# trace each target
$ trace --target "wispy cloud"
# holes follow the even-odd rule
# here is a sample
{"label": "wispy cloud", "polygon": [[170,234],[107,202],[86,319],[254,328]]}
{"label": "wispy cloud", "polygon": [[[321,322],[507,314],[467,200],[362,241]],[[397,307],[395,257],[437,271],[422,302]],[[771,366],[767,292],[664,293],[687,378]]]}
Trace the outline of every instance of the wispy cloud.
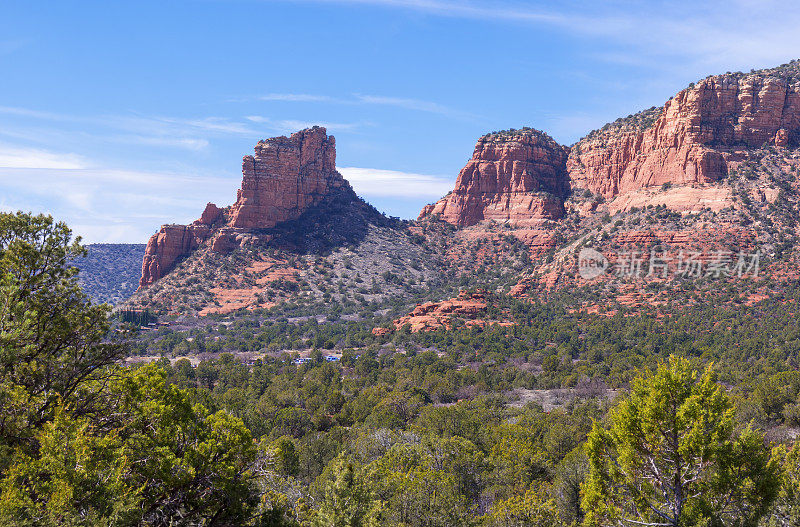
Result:
{"label": "wispy cloud", "polygon": [[454,116],[456,115],[465,116],[470,115],[466,112],[462,112],[434,102],[410,98],[395,97],[357,94],[356,99],[362,103],[367,104],[391,106],[410,110]]}
{"label": "wispy cloud", "polygon": [[250,115],[238,119],[214,116],[191,118],[154,115],[114,115],[82,116],[56,113],[17,107],[0,106],[0,115],[8,115],[28,122],[49,123],[53,126],[49,131],[41,127],[17,124],[0,126],[0,135],[27,141],[34,141],[46,137],[63,137],[72,133],[64,126],[71,125],[84,135],[105,142],[127,144],[136,144],[192,150],[202,150],[209,147],[211,137],[238,136],[251,138],[292,132],[315,125],[324,126],[334,132],[351,132],[372,123],[362,121],[349,123],[284,119],[275,119],[259,115]]}
{"label": "wispy cloud", "polygon": [[[798,56],[800,47],[800,5],[772,0],[714,0],[699,3],[668,0],[635,3],[623,2],[592,2],[548,3],[541,7],[518,3],[490,1],[404,0],[295,0],[301,3],[320,3],[356,6],[369,6],[414,11],[440,17],[469,19],[493,23],[523,24],[538,27],[550,27],[575,35],[604,41],[594,56],[600,60],[616,63],[695,72],[711,69],[718,71],[731,68],[748,69],[754,65],[775,64]],[[620,49],[605,49],[609,44],[618,45]]]}
{"label": "wispy cloud", "polygon": [[237,99],[238,102],[249,100],[284,102],[304,102],[346,105],[369,105],[386,106],[459,118],[474,118],[473,114],[447,106],[437,102],[430,101],[413,98],[381,95],[361,94],[356,93],[346,97],[337,97],[326,95],[322,95],[298,93],[273,93],[248,99]]}
{"label": "wispy cloud", "polygon": [[262,95],[257,97],[258,100],[267,101],[303,102],[327,102],[333,100],[333,98],[328,96],[297,93],[272,93],[270,94]]}
{"label": "wispy cloud", "polygon": [[[21,148],[0,144],[0,168],[22,168],[55,169],[63,170],[70,169],[82,169],[88,167],[88,163],[82,156],[72,153],[56,153],[41,149],[27,148]],[[0,174],[0,179],[2,179],[2,174]]]}
{"label": "wispy cloud", "polygon": [[367,197],[397,197],[435,199],[440,197],[452,189],[454,180],[448,177],[381,169],[350,167],[339,167],[339,171],[351,184],[358,194]]}
{"label": "wispy cloud", "polygon": [[[173,221],[189,222],[196,218],[202,210],[202,204],[224,197],[222,205],[235,200],[236,179],[223,177],[203,177],[185,173],[136,171],[111,168],[85,168],[53,165],[24,168],[0,168],[0,186],[3,190],[0,208],[4,210],[27,210],[50,213],[59,220],[68,220],[75,233],[83,236],[89,242],[144,242],[161,224]],[[60,158],[65,154],[50,152],[51,157]]]}
{"label": "wispy cloud", "polygon": [[256,123],[265,124],[270,128],[281,133],[289,133],[314,126],[321,126],[325,128],[330,132],[340,132],[345,131],[350,132],[362,127],[371,125],[371,123],[362,122],[348,123],[341,123],[320,121],[282,120],[277,120],[262,116],[256,115],[252,115],[244,117],[249,121]]}
{"label": "wispy cloud", "polygon": [[18,107],[0,106],[0,116],[8,116],[13,122],[4,122],[0,130],[0,135],[28,141],[44,140],[78,134],[104,142],[127,144],[137,144],[193,150],[205,149],[209,144],[208,139],[199,134],[241,134],[254,132],[242,122],[236,123],[220,118],[182,119],[156,116],[152,117],[137,115],[105,115],[89,116],[65,114]]}
{"label": "wispy cloud", "polygon": [[491,6],[485,3],[461,2],[429,0],[317,0],[321,3],[332,3],[381,6],[415,10],[448,17],[469,18],[488,20],[505,20],[522,21],[542,23],[565,23],[565,16],[556,13],[512,6],[505,6],[499,5],[495,2]]}

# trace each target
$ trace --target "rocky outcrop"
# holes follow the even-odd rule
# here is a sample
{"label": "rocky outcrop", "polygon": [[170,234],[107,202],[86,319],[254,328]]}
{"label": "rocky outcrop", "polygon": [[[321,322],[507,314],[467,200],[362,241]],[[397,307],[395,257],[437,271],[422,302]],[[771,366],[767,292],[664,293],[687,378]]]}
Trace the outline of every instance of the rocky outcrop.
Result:
{"label": "rocky outcrop", "polygon": [[486,314],[491,297],[482,291],[471,293],[462,291],[457,298],[436,302],[430,302],[418,305],[407,315],[397,319],[393,322],[394,328],[374,328],[372,332],[377,336],[386,335],[407,325],[412,333],[423,331],[434,331],[441,328],[451,329],[455,320],[461,320],[465,326],[477,326],[482,327],[490,325],[510,326],[514,324],[507,319],[499,320],[487,320],[480,317]]}
{"label": "rocky outcrop", "polygon": [[787,146],[797,144],[800,132],[800,91],[787,80],[768,74],[710,76],[667,101],[662,110],[655,109],[617,122],[589,135],[573,147],[567,165],[572,184],[609,198],[647,187],[663,185],[704,185],[716,182],[728,176],[728,161],[737,149],[752,149],[768,144]]}
{"label": "rocky outcrop", "polygon": [[209,248],[216,252],[228,252],[239,246],[270,242],[274,236],[260,231],[300,217],[311,207],[335,192],[338,198],[344,192],[355,201],[356,197],[349,185],[335,169],[335,138],[327,135],[325,128],[313,127],[293,134],[260,141],[255,148],[255,155],[243,158],[243,180],[235,204],[225,210],[209,202],[200,218],[190,225],[164,225],[148,242],[143,261],[140,287],[146,287],[168,273],[179,259],[189,254],[208,241]]}
{"label": "rocky outcrop", "polygon": [[194,222],[195,224],[212,225],[218,221],[223,217],[223,210],[219,208],[213,203],[208,203],[204,211],[199,219]]}
{"label": "rocky outcrop", "polygon": [[453,191],[436,203],[425,207],[419,218],[435,215],[448,222],[460,226],[471,226],[483,220],[493,220],[518,224],[529,224],[561,218],[564,213],[563,201],[569,190],[565,164],[569,149],[558,144],[545,133],[530,128],[485,135],[478,140],[472,157],[459,174]]}
{"label": "rocky outcrop", "polygon": [[327,134],[324,128],[314,127],[296,133],[289,137],[279,137],[261,141],[255,146],[255,156],[244,156],[242,165],[243,179],[241,188],[238,192],[236,202],[231,209],[230,227],[238,228],[270,228],[281,222],[299,217],[308,206],[318,202],[332,189],[346,185],[345,181],[335,168],[335,139]]}
{"label": "rocky outcrop", "polygon": [[142,275],[140,281],[140,287],[145,287],[153,283],[171,270],[177,260],[199,247],[211,234],[211,230],[208,225],[196,224],[189,225],[163,225],[159,231],[150,238],[146,247],[142,267]]}
{"label": "rocky outcrop", "polygon": [[[659,203],[682,212],[696,212],[704,208],[719,210],[733,205],[730,195],[716,184],[726,178],[730,167],[747,156],[747,151],[769,145],[782,148],[800,145],[800,63],[795,62],[777,68],[746,74],[736,73],[709,77],[680,92],[660,108],[653,108],[618,120],[588,135],[569,149],[558,144],[544,133],[530,129],[489,134],[478,141],[472,158],[459,174],[454,190],[439,201],[423,208],[420,218],[436,215],[447,222],[464,227],[490,219],[528,227],[564,216],[564,199],[570,189],[586,189],[609,200],[621,197],[619,202],[609,205],[613,211]],[[671,194],[655,196],[652,191],[659,187]]]}

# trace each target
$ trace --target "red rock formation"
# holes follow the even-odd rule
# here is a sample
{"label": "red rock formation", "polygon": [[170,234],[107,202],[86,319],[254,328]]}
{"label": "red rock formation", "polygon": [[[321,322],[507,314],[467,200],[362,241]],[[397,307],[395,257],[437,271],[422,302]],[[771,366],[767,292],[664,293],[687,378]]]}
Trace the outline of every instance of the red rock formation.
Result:
{"label": "red rock formation", "polygon": [[200,218],[194,222],[195,224],[212,225],[218,221],[222,217],[223,213],[222,209],[218,208],[214,203],[208,203],[205,209]]}
{"label": "red rock formation", "polygon": [[426,216],[436,214],[446,221],[459,226],[469,226],[485,220],[509,221],[516,224],[529,224],[562,217],[564,213],[563,200],[569,189],[565,167],[568,149],[560,145],[547,135],[537,130],[526,129],[483,136],[478,140],[472,158],[460,172],[453,191],[436,203],[425,207],[420,215],[420,219]]}
{"label": "red rock formation", "polygon": [[290,137],[280,137],[261,141],[255,146],[255,156],[244,156],[242,165],[243,177],[242,185],[237,195],[237,201],[232,208],[230,226],[240,228],[270,228],[281,222],[298,217],[308,206],[318,202],[329,190],[347,184],[335,168],[335,138],[327,136],[324,128],[315,127],[295,133]]}
{"label": "red rock formation", "polygon": [[198,224],[187,225],[163,225],[159,231],[150,238],[146,247],[142,268],[142,276],[140,280],[140,287],[146,287],[165,275],[173,266],[176,261],[201,245],[212,234],[208,225]]}
{"label": "red rock formation", "polygon": [[[471,293],[461,292],[457,298],[438,302],[430,302],[418,305],[410,314],[393,321],[395,329],[399,329],[408,324],[411,332],[432,331],[442,328],[451,329],[453,318],[465,319],[465,326],[483,326],[497,324],[503,326],[509,326],[514,324],[507,320],[486,320],[478,318],[487,311],[488,301],[486,293],[482,292]],[[392,332],[391,328],[374,328],[372,332],[377,336],[382,336]]]}
{"label": "red rock formation", "polygon": [[281,222],[297,218],[310,206],[319,202],[333,189],[349,185],[335,169],[335,138],[327,135],[325,128],[313,127],[293,134],[261,141],[255,146],[255,156],[245,156],[243,160],[243,181],[235,203],[229,210],[227,223],[218,225],[226,216],[226,211],[209,202],[200,218],[188,226],[178,225],[165,225],[149,240],[143,261],[140,287],[146,287],[165,275],[180,257],[186,256],[208,240],[212,251],[227,252],[240,245],[265,242],[271,239],[269,235],[248,233],[250,229],[270,228]]}
{"label": "red rock formation", "polygon": [[667,102],[651,127],[641,129],[621,123],[590,135],[578,143],[572,150],[567,166],[574,187],[585,188],[609,198],[645,187],[665,184],[698,185],[713,183],[728,175],[727,159],[734,148],[756,148],[768,143],[784,146],[796,143],[800,132],[800,92],[780,78],[761,75],[750,75],[739,78],[729,75],[710,77],[679,93]]}

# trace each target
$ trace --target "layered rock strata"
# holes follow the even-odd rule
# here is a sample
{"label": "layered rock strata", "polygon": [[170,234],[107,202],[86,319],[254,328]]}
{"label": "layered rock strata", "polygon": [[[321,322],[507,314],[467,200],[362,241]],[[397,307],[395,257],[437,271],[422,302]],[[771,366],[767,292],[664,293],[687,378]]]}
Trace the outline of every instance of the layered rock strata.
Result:
{"label": "layered rock strata", "polygon": [[800,91],[787,80],[772,76],[756,75],[740,76],[722,75],[707,78],[680,92],[666,103],[660,112],[651,110],[655,119],[648,127],[632,126],[624,121],[589,135],[572,147],[567,166],[572,185],[610,198],[643,188],[664,185],[704,185],[716,183],[728,176],[728,161],[737,155],[737,150],[758,148],[766,144],[784,147],[797,144],[800,130]]}
{"label": "layered rock strata", "polygon": [[335,168],[335,138],[327,135],[324,128],[314,127],[296,133],[289,137],[278,137],[259,142],[255,148],[255,156],[244,156],[242,166],[243,180],[235,203],[231,209],[230,226],[236,228],[270,228],[281,222],[296,218],[311,205],[317,203],[332,189],[346,185],[345,181]]}
{"label": "layered rock strata", "polygon": [[436,203],[425,207],[419,217],[438,215],[441,219],[459,226],[471,226],[483,220],[493,220],[518,224],[529,224],[561,218],[564,213],[563,201],[569,190],[566,170],[567,148],[560,145],[546,134],[537,130],[525,129],[483,136],[478,140],[472,157],[459,174],[453,191]]}
{"label": "layered rock strata", "polygon": [[[616,210],[653,201],[681,211],[694,212],[704,207],[719,209],[732,205],[730,196],[719,190],[719,183],[728,176],[730,168],[746,157],[748,151],[770,144],[780,148],[797,146],[800,141],[800,69],[796,62],[782,67],[749,74],[728,74],[709,77],[682,91],[659,108],[654,108],[619,120],[591,133],[569,149],[558,144],[543,132],[527,129],[490,134],[479,139],[472,158],[460,172],[453,192],[423,209],[419,218],[435,215],[448,222],[463,227],[474,225],[484,220],[496,220],[525,226],[561,218],[564,213],[564,198],[570,189],[585,189],[610,201],[620,196],[623,201],[611,207]],[[698,190],[673,192],[674,196],[649,196],[648,191],[659,188],[694,187]]]}

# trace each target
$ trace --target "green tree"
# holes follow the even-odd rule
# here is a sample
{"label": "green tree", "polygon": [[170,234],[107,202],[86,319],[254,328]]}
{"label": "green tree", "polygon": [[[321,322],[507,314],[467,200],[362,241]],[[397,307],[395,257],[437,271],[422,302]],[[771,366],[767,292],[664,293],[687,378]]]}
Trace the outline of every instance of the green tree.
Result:
{"label": "green tree", "polygon": [[553,490],[560,517],[565,525],[578,525],[583,521],[584,512],[581,506],[581,487],[586,477],[588,470],[588,461],[582,449],[578,448],[566,455],[556,467],[553,482]]}
{"label": "green tree", "polygon": [[35,455],[37,447],[35,436],[42,426],[53,419],[59,404],[69,404],[76,415],[90,412],[95,398],[79,392],[91,381],[107,375],[106,367],[122,356],[123,347],[106,342],[108,306],[92,306],[77,283],[77,269],[69,265],[73,259],[86,254],[65,224],[56,222],[49,216],[20,213],[0,213],[0,472],[7,465],[10,453],[17,448],[28,455]]}
{"label": "green tree", "polygon": [[240,420],[224,412],[211,414],[199,405],[192,405],[185,391],[165,383],[165,373],[153,365],[136,370],[119,372],[108,393],[109,400],[99,416],[74,417],[65,406],[58,407],[55,419],[40,430],[37,437],[40,447],[36,456],[18,454],[0,481],[0,519],[15,525],[30,523],[70,524],[70,517],[78,524],[143,524],[156,526],[179,525],[216,525],[240,523],[248,518],[256,500],[250,467],[255,458],[255,446],[249,433]]}
{"label": "green tree", "polygon": [[482,525],[489,527],[553,527],[559,524],[555,502],[542,486],[534,485],[522,495],[513,497],[494,503],[490,512],[483,519]]}
{"label": "green tree", "polygon": [[[448,527],[472,525],[474,512],[467,499],[459,490],[463,485],[458,469],[469,466],[470,449],[464,450],[464,438],[452,438],[456,440],[429,441],[427,445],[399,443],[392,446],[386,453],[368,466],[369,480],[386,506],[386,518],[388,524],[423,527]],[[442,450],[452,448],[450,459],[442,456]]]}
{"label": "green tree", "polygon": [[71,260],[86,253],[63,223],[56,223],[48,216],[4,213],[0,215],[0,525],[237,525],[248,519],[256,500],[250,468],[255,456],[255,444],[242,421],[223,411],[212,413],[190,400],[189,393],[165,381],[171,367],[156,365],[131,370],[113,364],[127,351],[124,345],[108,342],[108,306],[92,306],[78,285]]}
{"label": "green tree", "polygon": [[344,457],[340,457],[333,461],[332,470],[336,478],[326,486],[325,499],[314,518],[313,523],[316,527],[376,527],[381,524],[381,504],[375,497],[363,477],[350,460]]}
{"label": "green tree", "polygon": [[738,435],[734,433],[732,404],[715,378],[710,365],[701,375],[687,359],[672,356],[668,363],[661,363],[655,372],[633,380],[630,397],[610,413],[610,427],[606,430],[596,423],[586,443],[590,469],[584,489],[583,504],[588,525],[605,525],[618,522],[633,525],[685,527],[700,525],[755,526],[777,494],[780,478],[778,465],[764,445],[763,438],[749,429]]}
{"label": "green tree", "polygon": [[292,438],[288,436],[283,436],[272,443],[271,448],[274,457],[275,469],[278,473],[284,476],[290,476],[294,477],[298,475],[300,467],[300,458]]}
{"label": "green tree", "polygon": [[781,488],[772,510],[770,519],[767,524],[771,527],[793,527],[800,524],[800,440],[796,440],[789,450],[783,444],[774,449],[775,457],[780,460],[783,471],[783,478]]}

